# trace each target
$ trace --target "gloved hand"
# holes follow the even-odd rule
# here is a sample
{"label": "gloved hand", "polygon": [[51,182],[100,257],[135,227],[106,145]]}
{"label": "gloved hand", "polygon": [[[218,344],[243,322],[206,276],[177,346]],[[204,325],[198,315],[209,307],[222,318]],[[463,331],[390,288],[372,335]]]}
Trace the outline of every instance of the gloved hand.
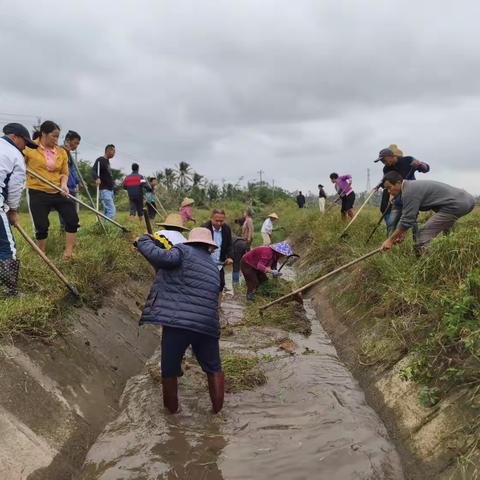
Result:
{"label": "gloved hand", "polygon": [[277,270],[271,270],[271,275],[272,273],[273,278],[277,278],[281,276],[281,272],[280,272]]}

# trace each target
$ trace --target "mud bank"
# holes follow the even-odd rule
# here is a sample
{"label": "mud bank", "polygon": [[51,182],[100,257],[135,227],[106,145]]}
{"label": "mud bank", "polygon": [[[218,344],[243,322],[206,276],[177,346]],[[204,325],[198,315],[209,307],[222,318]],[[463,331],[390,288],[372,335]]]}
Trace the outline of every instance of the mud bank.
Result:
{"label": "mud bank", "polygon": [[366,332],[363,322],[357,322],[344,312],[333,309],[336,287],[331,284],[330,286],[316,287],[309,292],[308,296],[312,301],[320,321],[335,345],[341,360],[347,365],[359,382],[366,396],[368,402],[382,418],[401,456],[403,467],[407,480],[478,480],[478,459],[472,455],[468,462],[458,461],[467,444],[471,444],[473,453],[478,439],[468,437],[461,425],[478,422],[478,418],[473,418],[462,408],[466,391],[456,391],[431,408],[422,407],[418,401],[419,387],[415,383],[402,381],[399,372],[412,361],[412,356],[407,354],[399,359],[394,359],[389,363],[378,363],[367,365],[361,361],[362,349],[362,338]]}
{"label": "mud bank", "polygon": [[143,369],[146,360],[158,345],[158,335],[156,331],[143,332],[137,339],[137,325],[140,312],[133,291],[141,292],[140,285],[131,283],[117,289],[98,312],[82,307],[72,313],[71,332],[63,337],[51,340],[24,338],[1,342],[0,351],[0,480],[64,480],[75,478],[88,450],[106,424],[118,415],[118,401],[127,380]]}
{"label": "mud bank", "polygon": [[350,373],[339,360],[334,347],[315,316],[313,309],[306,305],[312,331],[309,337],[284,331],[270,326],[247,326],[242,323],[242,306],[238,299],[229,298],[223,306],[224,320],[228,325],[228,336],[224,336],[221,343],[222,356],[249,356],[259,360],[258,368],[265,375],[266,383],[246,391],[227,393],[224,411],[217,416],[211,415],[205,377],[193,359],[187,357],[185,375],[181,378],[179,392],[181,411],[178,415],[167,415],[162,407],[161,387],[158,381],[159,351],[149,361],[150,368],[129,380],[121,401],[119,414],[105,429],[88,453],[80,478],[84,480],[130,480],[193,479],[212,480],[255,479],[304,480],[313,478],[342,480],[371,479],[399,480],[404,478],[398,456],[381,421],[366,403],[362,392]]}

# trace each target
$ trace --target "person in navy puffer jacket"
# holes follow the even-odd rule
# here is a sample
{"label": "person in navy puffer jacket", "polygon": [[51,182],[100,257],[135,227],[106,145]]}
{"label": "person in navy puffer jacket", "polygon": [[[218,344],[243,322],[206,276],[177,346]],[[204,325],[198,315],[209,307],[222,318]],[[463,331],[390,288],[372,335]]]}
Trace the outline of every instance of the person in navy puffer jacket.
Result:
{"label": "person in navy puffer jacket", "polygon": [[210,254],[217,247],[209,230],[201,227],[192,229],[187,242],[175,245],[171,250],[165,250],[151,235],[144,235],[135,242],[137,248],[156,270],[156,275],[139,324],[150,323],[163,325],[161,361],[163,398],[164,406],[172,413],[176,413],[178,409],[177,378],[182,375],[181,362],[186,350],[190,344],[203,371],[207,374],[209,390],[214,413],[218,413],[223,408],[224,390],[224,375],[222,371],[219,349],[220,326],[218,310],[218,294],[220,281],[217,267]]}

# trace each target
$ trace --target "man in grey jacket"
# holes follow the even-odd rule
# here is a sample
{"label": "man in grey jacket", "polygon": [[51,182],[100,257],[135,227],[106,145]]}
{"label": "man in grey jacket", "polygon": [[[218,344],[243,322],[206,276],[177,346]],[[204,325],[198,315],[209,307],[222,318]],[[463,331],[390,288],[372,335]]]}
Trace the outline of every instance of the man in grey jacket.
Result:
{"label": "man in grey jacket", "polygon": [[426,223],[416,239],[417,253],[423,253],[427,245],[440,233],[449,231],[459,218],[471,212],[475,205],[474,197],[464,190],[437,181],[416,181],[404,180],[400,173],[393,171],[386,174],[383,179],[383,183],[392,197],[402,196],[403,207],[401,217],[396,230],[383,244],[382,249],[386,251],[391,249],[395,243],[402,242],[408,229],[412,228],[420,211],[434,210],[434,214]]}
{"label": "man in grey jacket", "polygon": [[26,169],[22,152],[26,147],[37,148],[36,144],[32,142],[28,131],[23,125],[16,123],[9,123],[3,129],[4,136],[0,140],[0,288],[8,295],[18,295],[17,287],[19,270],[19,261],[16,256],[16,247],[10,225],[16,225],[18,221],[18,209],[25,183]]}

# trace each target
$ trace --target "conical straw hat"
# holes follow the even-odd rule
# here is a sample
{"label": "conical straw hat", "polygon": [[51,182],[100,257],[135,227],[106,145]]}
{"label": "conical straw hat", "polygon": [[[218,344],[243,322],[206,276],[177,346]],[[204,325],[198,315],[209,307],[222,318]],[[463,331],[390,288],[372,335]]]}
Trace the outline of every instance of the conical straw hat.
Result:
{"label": "conical straw hat", "polygon": [[276,213],[272,213],[267,216],[270,218],[276,219],[278,220],[279,218],[277,214]]}
{"label": "conical straw hat", "polygon": [[194,199],[186,197],[185,197],[181,204],[181,207],[190,206],[188,205],[193,205],[195,203]]}

